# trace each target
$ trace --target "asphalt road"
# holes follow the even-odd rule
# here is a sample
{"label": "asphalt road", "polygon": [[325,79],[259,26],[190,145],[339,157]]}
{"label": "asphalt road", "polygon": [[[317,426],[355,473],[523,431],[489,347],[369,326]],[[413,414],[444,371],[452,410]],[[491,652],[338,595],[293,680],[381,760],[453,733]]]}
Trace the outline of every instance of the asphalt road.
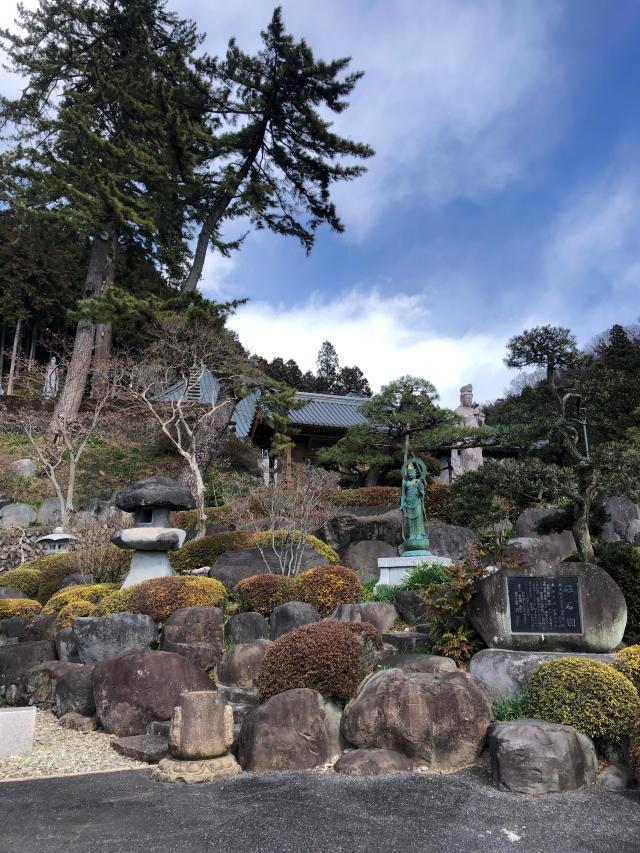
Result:
{"label": "asphalt road", "polygon": [[640,791],[610,792],[596,786],[569,794],[528,797],[499,792],[490,786],[485,770],[477,768],[450,775],[404,774],[382,778],[354,779],[323,772],[244,775],[216,784],[188,786],[154,782],[145,770],[0,784],[0,852],[5,853],[104,853],[173,853],[177,851],[229,853],[314,853],[320,851],[359,853],[557,853],[640,853]]}

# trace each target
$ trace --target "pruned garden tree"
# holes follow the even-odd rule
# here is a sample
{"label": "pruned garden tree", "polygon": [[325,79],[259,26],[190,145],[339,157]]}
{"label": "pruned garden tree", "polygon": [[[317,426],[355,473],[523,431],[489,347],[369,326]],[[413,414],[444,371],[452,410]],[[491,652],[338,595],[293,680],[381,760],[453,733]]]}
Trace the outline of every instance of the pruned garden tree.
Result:
{"label": "pruned garden tree", "polygon": [[438,395],[432,383],[425,379],[409,376],[404,376],[384,386],[381,392],[362,404],[360,408],[364,423],[350,428],[344,437],[332,447],[322,450],[318,458],[322,464],[341,468],[365,476],[365,485],[374,485],[382,475],[400,468],[409,447],[414,455],[428,455],[434,443],[433,432],[437,427],[453,426],[458,422],[455,413],[437,406]]}
{"label": "pruned garden tree", "polygon": [[573,508],[572,528],[580,558],[588,562],[594,559],[593,546],[589,529],[589,514],[598,483],[599,470],[585,447],[581,445],[581,437],[575,425],[582,396],[574,387],[562,383],[559,371],[574,367],[579,358],[576,341],[569,329],[547,325],[533,328],[511,338],[507,345],[506,366],[516,368],[541,367],[545,369],[547,386],[556,404],[556,417],[552,427],[557,433],[562,451],[564,464],[572,469],[575,477],[575,487],[571,493]]}
{"label": "pruned garden tree", "polygon": [[255,55],[246,54],[232,39],[223,60],[205,59],[202,65],[213,81],[211,113],[223,122],[223,130],[214,141],[210,153],[216,164],[206,177],[202,197],[194,201],[194,218],[199,219],[200,228],[192,265],[182,285],[186,291],[197,288],[209,246],[226,249],[220,231],[225,221],[238,217],[248,218],[253,227],[297,238],[308,252],[312,249],[317,228],[324,223],[339,233],[344,230],[330,195],[331,184],[351,180],[365,172],[363,166],[343,161],[347,158],[363,160],[374,154],[368,145],[350,140],[333,132],[327,113],[339,114],[348,107],[347,99],[363,72],[347,72],[349,58],[324,61],[316,58],[304,39],[296,40],[285,31],[281,10],[277,7],[267,28],[262,34],[262,49]]}
{"label": "pruned garden tree", "polygon": [[231,506],[234,525],[237,529],[253,532],[268,532],[267,545],[261,537],[256,542],[266,567],[271,571],[287,576],[294,576],[300,571],[309,535],[314,533],[336,514],[337,510],[329,499],[329,491],[336,488],[336,474],[313,466],[297,464],[273,478],[269,484],[258,487],[242,499],[234,501]]}

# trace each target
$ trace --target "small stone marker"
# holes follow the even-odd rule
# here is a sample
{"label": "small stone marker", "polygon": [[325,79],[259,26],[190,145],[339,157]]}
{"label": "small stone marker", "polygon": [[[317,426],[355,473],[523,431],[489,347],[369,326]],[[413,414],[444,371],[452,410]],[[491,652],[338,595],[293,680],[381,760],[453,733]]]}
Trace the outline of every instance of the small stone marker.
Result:
{"label": "small stone marker", "polygon": [[28,754],[32,752],[35,726],[36,712],[35,706],[8,708],[0,708],[0,756],[4,757],[21,754]]}

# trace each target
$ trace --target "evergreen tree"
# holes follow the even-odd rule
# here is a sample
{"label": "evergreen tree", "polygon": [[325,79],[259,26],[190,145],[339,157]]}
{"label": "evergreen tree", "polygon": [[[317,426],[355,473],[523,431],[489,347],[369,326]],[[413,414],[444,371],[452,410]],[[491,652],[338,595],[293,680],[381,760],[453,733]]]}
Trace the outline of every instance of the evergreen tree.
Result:
{"label": "evergreen tree", "polygon": [[313,245],[316,228],[325,223],[338,232],[344,230],[328,192],[333,183],[352,179],[364,173],[363,166],[342,164],[344,157],[366,159],[374,154],[370,147],[335,134],[323,113],[341,113],[362,72],[345,73],[350,59],[318,60],[304,40],[297,41],[285,32],[280,8],[276,8],[269,26],[262,34],[263,48],[254,56],[243,53],[232,39],[223,61],[205,60],[204,66],[219,86],[216,97],[211,101],[215,117],[226,122],[226,132],[215,139],[208,155],[215,160],[223,156],[225,165],[222,171],[211,175],[202,197],[194,201],[194,216],[200,215],[201,226],[192,266],[182,285],[186,291],[195,289],[201,277],[207,250],[210,245],[226,248],[220,241],[220,230],[225,219],[246,215],[257,229],[267,228],[279,234],[296,237],[309,253]]}
{"label": "evergreen tree", "polygon": [[[14,100],[2,100],[1,119],[15,128],[10,147],[0,156],[0,199],[16,209],[25,208],[48,220],[65,221],[92,241],[84,285],[84,296],[99,296],[114,279],[118,241],[123,235],[143,247],[148,256],[177,274],[186,256],[186,200],[191,198],[203,147],[211,146],[209,127],[203,119],[209,92],[191,58],[200,41],[194,26],[166,11],[164,0],[94,0],[88,4],[68,0],[42,0],[34,11],[19,7],[19,31],[1,31],[0,42],[9,57],[12,70],[25,78],[23,93]],[[79,408],[90,366],[96,331],[91,321],[79,321],[72,360],[54,418],[73,418]]]}
{"label": "evergreen tree", "polygon": [[340,367],[337,353],[333,345],[328,341],[324,341],[318,353],[317,360],[316,386],[315,390],[320,393],[332,394],[339,393],[338,389],[340,376]]}
{"label": "evergreen tree", "polygon": [[355,365],[351,367],[344,367],[340,369],[338,381],[338,393],[345,394],[353,392],[361,396],[365,396],[370,397],[372,394],[370,386],[361,369]]}

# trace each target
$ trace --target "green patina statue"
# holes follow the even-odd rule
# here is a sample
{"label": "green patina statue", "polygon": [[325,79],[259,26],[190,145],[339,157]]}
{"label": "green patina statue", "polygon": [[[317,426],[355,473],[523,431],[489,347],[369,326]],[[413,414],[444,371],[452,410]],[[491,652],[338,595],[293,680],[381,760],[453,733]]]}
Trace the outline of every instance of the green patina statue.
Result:
{"label": "green patina statue", "polygon": [[405,550],[403,556],[430,556],[429,541],[425,523],[424,498],[425,492],[426,466],[422,460],[415,458],[409,458],[402,467],[402,482],[400,508],[403,515],[403,541]]}

